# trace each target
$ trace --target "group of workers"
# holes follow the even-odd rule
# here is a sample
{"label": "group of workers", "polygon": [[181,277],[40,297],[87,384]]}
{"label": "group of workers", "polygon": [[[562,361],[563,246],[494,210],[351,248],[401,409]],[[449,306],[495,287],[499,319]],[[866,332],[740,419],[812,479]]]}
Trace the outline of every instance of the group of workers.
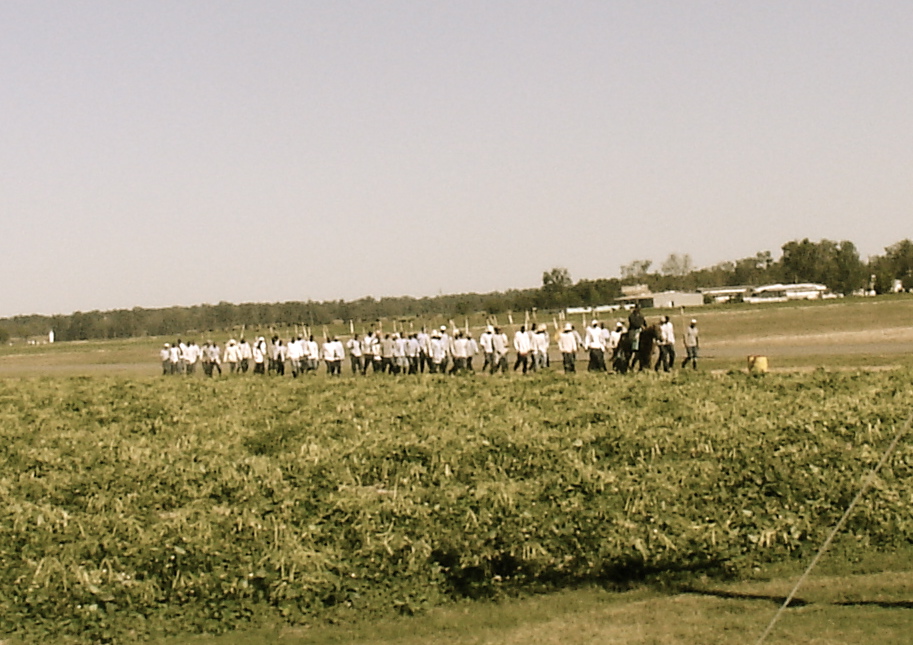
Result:
{"label": "group of workers", "polygon": [[[195,374],[198,364],[206,376],[221,375],[224,368],[229,374],[244,373],[285,375],[287,368],[293,377],[317,371],[321,360],[325,363],[327,375],[341,375],[344,359],[348,356],[352,373],[366,375],[368,371],[394,374],[443,373],[455,374],[474,371],[473,360],[483,359],[481,370],[494,374],[509,370],[508,355],[511,347],[516,354],[512,370],[525,373],[550,367],[550,339],[546,324],[523,325],[515,332],[512,342],[500,327],[489,325],[476,341],[469,329],[463,331],[442,326],[430,332],[403,333],[372,331],[362,337],[356,333],[345,343],[335,336],[327,336],[321,345],[313,337],[301,335],[286,341],[274,335],[269,341],[261,335],[251,344],[242,337],[240,342],[230,339],[223,350],[211,339],[199,347],[195,342],[184,343],[179,339],[173,344],[166,343],[161,350],[163,374]],[[565,373],[575,372],[578,353],[582,350],[589,353],[588,370],[593,371],[621,371],[616,360],[627,334],[627,347],[637,352],[639,335],[647,323],[637,308],[629,317],[627,327],[620,320],[612,330],[594,319],[582,338],[571,323],[566,323],[557,337],[557,348],[561,355]],[[655,342],[659,345],[659,357],[654,368],[669,371],[675,362],[675,338],[672,324],[667,315],[659,325],[660,333]],[[681,367],[690,363],[697,368],[698,335],[696,321],[692,320],[684,335],[684,344],[687,355]]]}

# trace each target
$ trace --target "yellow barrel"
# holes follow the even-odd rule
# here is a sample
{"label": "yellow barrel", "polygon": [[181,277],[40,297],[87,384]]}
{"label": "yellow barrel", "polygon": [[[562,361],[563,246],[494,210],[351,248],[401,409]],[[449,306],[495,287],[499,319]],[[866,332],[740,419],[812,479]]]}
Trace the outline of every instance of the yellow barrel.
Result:
{"label": "yellow barrel", "polygon": [[750,355],[747,357],[748,365],[748,369],[749,373],[758,374],[768,373],[768,362],[766,356],[758,355]]}

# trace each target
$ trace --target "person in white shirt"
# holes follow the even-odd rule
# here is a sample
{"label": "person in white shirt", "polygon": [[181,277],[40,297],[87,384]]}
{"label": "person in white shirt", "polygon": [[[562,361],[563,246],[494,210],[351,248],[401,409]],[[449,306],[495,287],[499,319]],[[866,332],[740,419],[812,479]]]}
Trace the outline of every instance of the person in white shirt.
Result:
{"label": "person in white shirt", "polygon": [[479,346],[473,337],[471,333],[467,332],[467,370],[471,372],[474,370],[472,362],[475,355],[479,353]]}
{"label": "person in white shirt", "polygon": [[342,372],[342,368],[341,367],[344,361],[345,355],[345,351],[344,344],[338,338],[334,337],[332,343],[333,359],[335,363],[335,370],[336,376],[341,376]]}
{"label": "person in white shirt", "polygon": [[364,337],[362,341],[362,374],[366,375],[368,367],[373,367],[373,361],[376,347],[374,330],[370,330]]}
{"label": "person in white shirt", "polygon": [[302,343],[302,338],[299,334],[299,336],[290,340],[286,346],[287,358],[289,362],[293,378],[297,378],[297,377],[301,371],[301,361],[304,351]]}
{"label": "person in white shirt", "polygon": [[532,323],[526,332],[529,339],[530,348],[529,357],[529,370],[536,371],[539,367],[539,359],[538,357],[539,349],[536,337],[536,332],[538,327],[536,323]]}
{"label": "person in white shirt", "polygon": [[446,325],[442,325],[440,328],[440,333],[441,345],[444,351],[444,356],[441,365],[441,371],[446,372],[452,352],[452,340],[449,334],[448,336]]}
{"label": "person in white shirt", "polygon": [[562,355],[564,369],[565,373],[572,373],[576,371],[576,356],[579,348],[578,337],[571,323],[566,323],[563,332],[559,335],[558,344],[559,351]]}
{"label": "person in white shirt", "polygon": [[619,348],[624,331],[623,323],[619,321],[610,333],[607,348],[611,353],[610,361],[613,366],[613,371],[624,373],[625,370],[621,364],[621,357],[619,354]]}
{"label": "person in white shirt", "polygon": [[264,375],[266,374],[266,364],[268,352],[267,344],[264,337],[260,336],[256,340],[252,350],[252,355],[254,363],[253,373]]}
{"label": "person in white shirt", "polygon": [[160,357],[163,371],[163,375],[169,375],[172,373],[171,360],[171,347],[169,343],[165,343],[160,351]]}
{"label": "person in white shirt", "polygon": [[180,339],[178,339],[175,344],[170,347],[170,362],[171,374],[176,374],[180,373],[182,368],[181,345]]}
{"label": "person in white shirt", "polygon": [[221,352],[219,347],[213,340],[209,340],[206,345],[205,352],[208,365],[206,376],[212,377],[214,371],[218,371],[219,376],[222,376],[221,361]]}
{"label": "person in white shirt", "polygon": [[479,343],[480,348],[484,355],[484,362],[482,368],[481,368],[483,372],[493,365],[493,349],[492,340],[494,332],[494,328],[490,324],[480,336]]}
{"label": "person in white shirt", "polygon": [[415,374],[419,373],[420,364],[422,360],[421,357],[421,345],[416,334],[412,333],[407,340],[406,349],[406,354],[409,366],[408,373],[411,374]]}
{"label": "person in white shirt", "polygon": [[364,367],[363,362],[363,348],[362,343],[359,339],[359,335],[356,334],[345,344],[349,351],[352,373],[356,375],[362,372]]}
{"label": "person in white shirt", "polygon": [[429,370],[431,374],[443,372],[443,363],[446,353],[442,341],[440,333],[435,330],[431,336],[429,344],[430,350],[429,355],[431,362]]}
{"label": "person in white shirt", "polygon": [[659,350],[659,355],[654,370],[658,371],[661,365],[665,372],[669,372],[674,367],[675,355],[674,347],[675,341],[673,326],[669,316],[664,316],[660,325],[660,335],[658,340]]}
{"label": "person in white shirt", "polygon": [[[372,372],[376,373],[382,370],[383,362],[380,332],[373,332],[370,338]],[[365,367],[365,373],[368,366],[366,362]]]}
{"label": "person in white shirt", "polygon": [[250,362],[253,358],[253,353],[250,345],[243,336],[241,338],[238,346],[239,354],[239,369],[241,373],[247,373]]}
{"label": "person in white shirt", "polygon": [[535,335],[534,340],[535,346],[537,351],[536,356],[538,363],[538,367],[541,369],[549,366],[549,360],[548,356],[549,348],[549,338],[547,324],[542,324]]}
{"label": "person in white shirt", "polygon": [[604,357],[605,343],[601,328],[599,327],[598,321],[593,320],[591,325],[586,331],[585,347],[589,352],[589,358],[588,371],[606,371],[606,366]]}
{"label": "person in white shirt", "polygon": [[517,353],[517,357],[513,369],[515,372],[522,364],[523,373],[527,374],[529,354],[531,350],[531,344],[525,326],[521,326],[519,330],[515,334],[513,342],[514,349]]}
{"label": "person in white shirt", "polygon": [[194,341],[190,341],[186,348],[182,354],[184,365],[184,370],[187,375],[192,375],[195,373],[195,369],[201,355],[201,351],[199,347]]}
{"label": "person in white shirt", "polygon": [[686,328],[683,335],[683,340],[686,353],[686,357],[682,364],[682,368],[686,367],[689,361],[692,362],[693,369],[697,370],[697,363],[699,344],[699,336],[696,319],[692,319],[689,327]]}
{"label": "person in white shirt", "polygon": [[307,368],[309,372],[317,372],[319,361],[320,356],[319,347],[313,335],[310,335],[306,348],[307,350]]}
{"label": "person in white shirt", "polygon": [[327,375],[331,376],[336,375],[341,375],[341,360],[337,358],[337,354],[336,341],[335,337],[326,337],[321,349],[321,353],[327,369]]}
{"label": "person in white shirt", "polygon": [[449,374],[458,374],[466,370],[469,347],[469,340],[463,336],[462,332],[456,331],[453,338],[452,345],[453,365]]}
{"label": "person in white shirt", "polygon": [[507,360],[508,350],[508,339],[506,334],[501,331],[499,327],[495,327],[492,337],[492,341],[493,355],[491,369],[491,374],[495,374],[499,371],[503,372],[507,372],[508,366]]}
{"label": "person in white shirt", "polygon": [[280,339],[276,338],[274,342],[274,347],[273,351],[274,355],[274,366],[278,376],[284,376],[285,370],[285,365],[287,357],[287,345]]}
{"label": "person in white shirt", "polygon": [[394,340],[393,355],[395,367],[394,373],[398,374],[407,374],[409,366],[407,354],[407,341],[400,333],[394,333]]}
{"label": "person in white shirt", "polygon": [[425,327],[422,327],[421,331],[416,336],[419,348],[419,372],[424,373],[426,366],[429,370],[431,369],[430,348],[430,342],[431,338],[427,332]]}
{"label": "person in white shirt", "polygon": [[230,339],[226,345],[223,357],[223,361],[228,365],[230,374],[236,373],[240,359],[240,350],[236,340]]}

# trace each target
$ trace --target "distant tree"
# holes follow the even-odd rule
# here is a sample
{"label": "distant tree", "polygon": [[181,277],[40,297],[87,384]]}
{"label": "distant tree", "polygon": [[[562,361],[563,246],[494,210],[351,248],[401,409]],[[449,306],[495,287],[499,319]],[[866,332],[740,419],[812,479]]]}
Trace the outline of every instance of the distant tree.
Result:
{"label": "distant tree", "polygon": [[905,239],[886,248],[885,258],[890,271],[892,280],[897,279],[901,280],[904,289],[909,289],[913,288],[913,243],[910,239]]}
{"label": "distant tree", "polygon": [[826,284],[836,292],[849,295],[865,286],[868,273],[864,264],[860,259],[855,245],[849,241],[842,241],[835,248],[826,280]]}
{"label": "distant tree", "polygon": [[543,308],[563,308],[568,306],[568,302],[569,292],[573,284],[569,271],[563,267],[556,267],[548,271],[544,272],[542,276],[542,286],[539,299],[539,306]]}
{"label": "distant tree", "polygon": [[661,273],[668,276],[683,277],[694,270],[692,259],[689,254],[682,254],[672,253],[663,263],[661,269]]}
{"label": "distant tree", "polygon": [[779,272],[782,280],[788,282],[806,282],[823,283],[837,292],[849,294],[865,285],[867,269],[859,258],[855,245],[848,241],[836,242],[824,239],[817,243],[811,241],[806,238],[801,241],[793,241],[784,245]]}
{"label": "distant tree", "polygon": [[621,275],[623,281],[644,280],[647,276],[650,268],[652,264],[652,260],[635,260],[628,264],[620,267]]}

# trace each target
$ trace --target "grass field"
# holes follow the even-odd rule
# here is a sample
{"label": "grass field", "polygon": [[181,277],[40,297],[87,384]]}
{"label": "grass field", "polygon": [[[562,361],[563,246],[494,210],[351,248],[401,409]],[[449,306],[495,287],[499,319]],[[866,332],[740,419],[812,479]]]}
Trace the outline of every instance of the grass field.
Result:
{"label": "grass field", "polygon": [[[682,355],[681,332],[693,316],[698,319],[702,338],[702,369],[727,371],[745,368],[747,355],[766,355],[772,370],[787,369],[891,368],[913,366],[913,296],[905,295],[757,305],[714,305],[682,311],[660,310],[646,311],[649,323],[661,315],[671,315],[679,337],[677,351]],[[112,373],[133,376],[154,375],[159,372],[158,352],[163,342],[174,342],[173,337],[104,341],[88,341],[33,345],[15,344],[0,348],[0,376],[67,375]],[[232,333],[212,332],[193,335],[199,343],[211,337],[222,346]],[[484,327],[484,320],[478,316],[467,320],[477,335]],[[348,333],[348,325],[328,328],[329,333],[344,335]],[[509,335],[519,326],[519,314],[514,325],[506,325]],[[294,329],[275,331],[286,338]],[[617,318],[605,315],[602,320],[610,324]],[[436,325],[444,320],[436,318],[424,322]],[[561,364],[558,355],[553,353],[553,364]],[[574,321],[579,330],[584,322],[582,318]],[[424,321],[412,321],[414,327],[420,327]],[[392,328],[393,322],[388,320],[384,328]],[[465,322],[455,321],[462,328]]]}
{"label": "grass field", "polygon": [[[699,373],[565,376],[557,370],[527,377],[314,379],[159,378],[156,339],[7,347],[0,354],[0,618],[12,642],[126,642],[178,632],[154,642],[170,645],[393,643],[635,643],[663,645],[754,642],[913,405],[912,373],[905,346],[913,299],[896,298],[782,306],[709,308],[698,314],[708,356]],[[809,582],[767,643],[908,643],[913,625],[913,440],[907,438]],[[764,353],[779,372],[760,379],[729,371],[744,368],[744,355]],[[228,635],[188,636],[228,628]]]}

